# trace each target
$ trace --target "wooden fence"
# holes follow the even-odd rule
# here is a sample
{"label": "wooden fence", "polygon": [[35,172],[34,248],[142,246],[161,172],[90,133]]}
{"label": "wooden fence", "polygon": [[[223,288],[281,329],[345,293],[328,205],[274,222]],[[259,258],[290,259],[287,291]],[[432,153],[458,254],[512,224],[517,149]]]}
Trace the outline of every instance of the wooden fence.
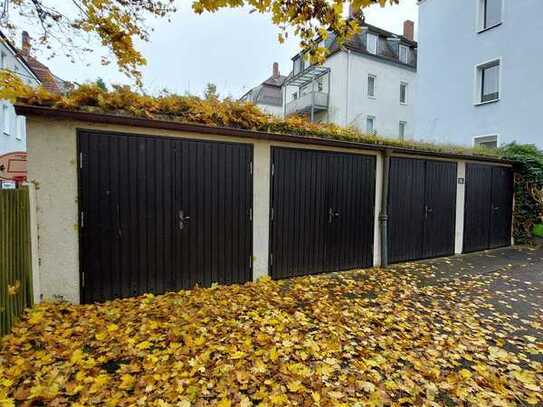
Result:
{"label": "wooden fence", "polygon": [[0,190],[0,336],[9,332],[12,326],[22,314],[25,308],[33,305],[32,285],[30,225],[29,200],[29,192],[26,187],[14,190]]}

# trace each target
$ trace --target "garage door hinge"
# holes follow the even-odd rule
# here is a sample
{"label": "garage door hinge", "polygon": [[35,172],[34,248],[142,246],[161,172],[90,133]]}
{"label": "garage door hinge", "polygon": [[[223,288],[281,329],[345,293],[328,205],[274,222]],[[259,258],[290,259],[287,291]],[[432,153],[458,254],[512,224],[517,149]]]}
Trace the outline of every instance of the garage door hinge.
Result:
{"label": "garage door hinge", "polygon": [[271,175],[274,176],[275,174],[275,167],[274,163],[272,163],[271,168]]}
{"label": "garage door hinge", "polygon": [[81,274],[81,285],[84,289],[85,285],[85,274],[83,271]]}
{"label": "garage door hinge", "polygon": [[80,217],[80,227],[83,228],[84,228],[85,224],[84,212],[82,211],[81,210]]}
{"label": "garage door hinge", "polygon": [[251,271],[253,268],[253,257],[251,254],[249,261],[249,267]]}
{"label": "garage door hinge", "polygon": [[249,171],[252,176],[253,174],[253,164],[252,160],[249,164]]}
{"label": "garage door hinge", "polygon": [[273,254],[270,253],[270,266],[273,266]]}
{"label": "garage door hinge", "polygon": [[253,219],[253,210],[251,207],[249,210],[249,216],[251,222]]}
{"label": "garage door hinge", "polygon": [[79,166],[81,170],[83,167],[83,154],[84,153],[80,152],[79,157]]}
{"label": "garage door hinge", "polygon": [[274,208],[271,208],[271,213],[270,218],[271,216],[271,221],[275,220],[274,219]]}

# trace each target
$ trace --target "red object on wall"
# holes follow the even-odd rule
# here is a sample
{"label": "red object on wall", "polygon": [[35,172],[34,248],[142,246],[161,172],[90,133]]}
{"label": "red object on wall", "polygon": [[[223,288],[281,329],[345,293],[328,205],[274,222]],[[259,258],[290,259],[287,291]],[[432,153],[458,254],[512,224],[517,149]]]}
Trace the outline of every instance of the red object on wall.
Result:
{"label": "red object on wall", "polygon": [[13,152],[0,156],[0,180],[9,180],[22,181],[26,180],[27,176],[27,152]]}

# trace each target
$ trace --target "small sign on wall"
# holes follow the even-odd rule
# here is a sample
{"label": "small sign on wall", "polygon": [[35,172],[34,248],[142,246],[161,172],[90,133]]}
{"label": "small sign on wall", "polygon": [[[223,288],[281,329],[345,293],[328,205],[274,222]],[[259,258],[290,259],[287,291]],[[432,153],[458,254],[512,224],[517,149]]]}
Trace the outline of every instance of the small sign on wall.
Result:
{"label": "small sign on wall", "polygon": [[6,180],[0,180],[1,189],[15,189],[17,188],[17,184],[16,181]]}
{"label": "small sign on wall", "polygon": [[0,155],[0,180],[25,180],[27,173],[27,156],[26,152],[14,152],[3,155]]}

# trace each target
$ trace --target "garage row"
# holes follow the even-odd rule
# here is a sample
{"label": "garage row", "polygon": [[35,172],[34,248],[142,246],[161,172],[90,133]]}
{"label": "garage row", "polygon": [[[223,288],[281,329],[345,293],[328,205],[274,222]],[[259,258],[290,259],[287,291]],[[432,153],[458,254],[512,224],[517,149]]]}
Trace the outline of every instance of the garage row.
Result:
{"label": "garage row", "polygon": [[502,163],[478,163],[452,159],[399,156],[390,156],[388,181],[384,182],[378,170],[379,153],[356,153],[273,146],[269,150],[269,177],[262,179],[254,176],[254,144],[90,131],[81,131],[77,134],[79,214],[79,264],[81,276],[81,302],[87,303],[137,295],[147,292],[160,293],[216,283],[226,284],[253,281],[253,224],[254,184],[269,182],[268,231],[268,274],[275,279],[376,266],[376,241],[379,245],[378,209],[383,184],[387,189],[388,239],[386,243],[389,263],[424,259],[507,246],[511,244],[513,192],[513,174],[510,166]]}

